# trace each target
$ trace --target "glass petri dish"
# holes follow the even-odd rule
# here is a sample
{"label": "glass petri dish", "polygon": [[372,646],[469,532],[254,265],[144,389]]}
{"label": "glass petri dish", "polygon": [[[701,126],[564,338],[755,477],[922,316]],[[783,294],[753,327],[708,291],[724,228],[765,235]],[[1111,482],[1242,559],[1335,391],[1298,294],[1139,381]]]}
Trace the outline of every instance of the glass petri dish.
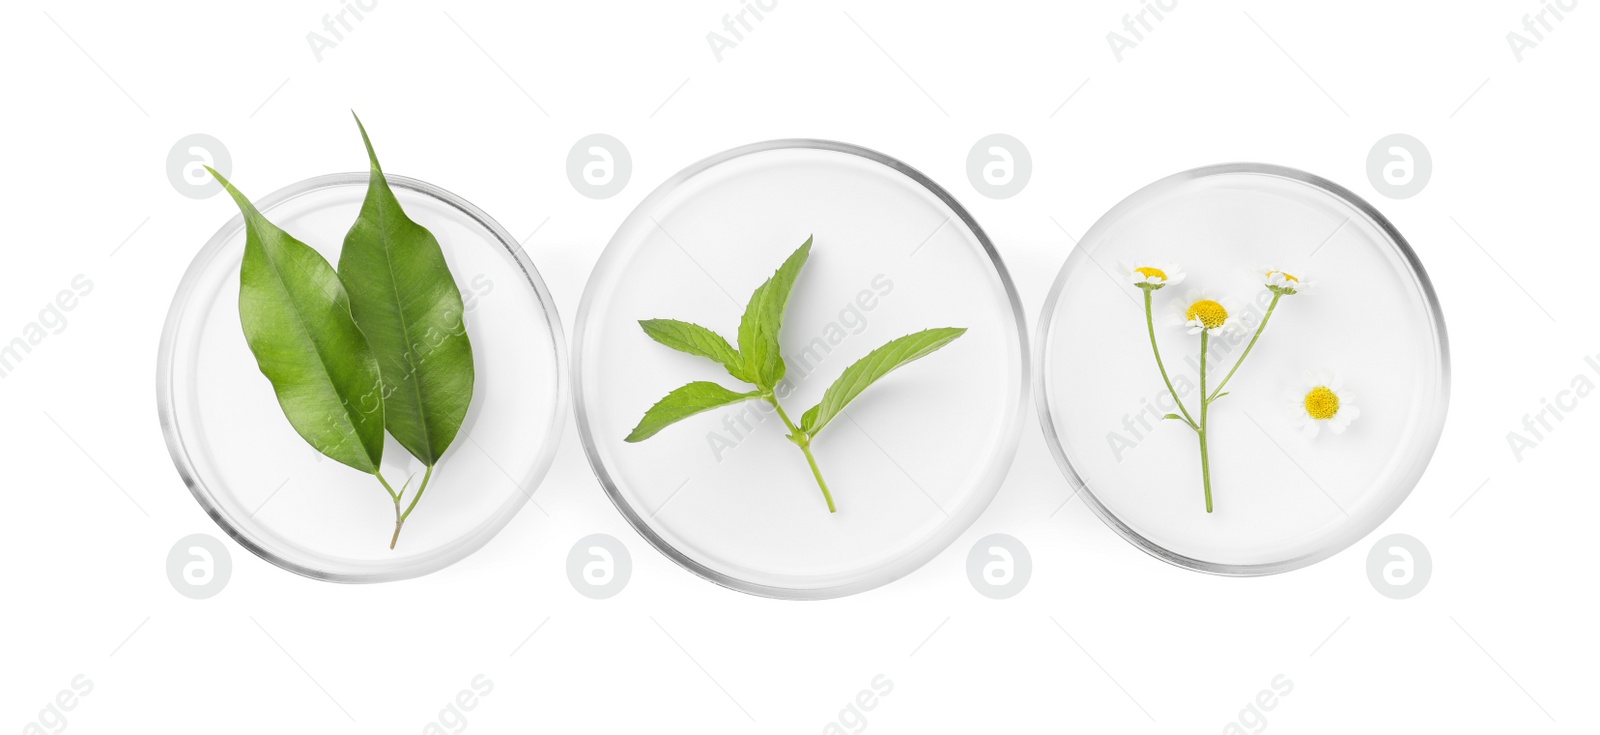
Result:
{"label": "glass petri dish", "polygon": [[[983,231],[947,192],[904,163],[854,145],[814,140],[779,140],[740,147],[695,163],[660,186],[630,215],[607,246],[586,288],[574,332],[573,369],[577,422],[585,450],[600,481],[626,519],[663,554],[701,577],[742,592],[787,599],[831,598],[868,590],[910,573],[942,550],[975,520],[994,496],[1016,449],[1026,397],[1026,333],[1017,296],[1001,260]],[[796,419],[846,367],[888,340],[930,327],[966,327],[968,332],[940,350],[891,374],[862,394],[812,444],[839,511],[831,515],[803,457],[774,416],[753,401],[693,416],[640,443],[623,442],[646,409],[675,387],[700,379],[747,391],[709,360],[681,354],[650,340],[637,323],[644,318],[673,318],[702,324],[735,342],[746,299],[807,236],[815,242],[789,302],[782,340],[792,391],[782,402]]]}
{"label": "glass petri dish", "polygon": [[[197,501],[228,535],[268,562],[304,576],[338,582],[380,582],[416,577],[444,568],[481,548],[524,506],[552,462],[565,418],[563,334],[553,302],[539,275],[515,240],[485,213],[453,194],[423,182],[391,175],[387,179],[407,213],[435,234],[463,295],[476,372],[473,401],[458,437],[437,466],[431,485],[405,526],[396,550],[388,549],[394,522],[392,501],[374,478],[324,457],[303,441],[288,423],[244,340],[238,313],[239,271],[245,240],[242,218],[234,215],[205,245],[183,277],[167,317],[160,348],[157,382],[159,412],[168,447],[178,471]],[[365,172],[320,176],[287,187],[255,202],[273,222],[336,263],[344,236],[360,209],[369,177]],[[397,484],[423,468],[391,437],[387,436],[382,471]]]}
{"label": "glass petri dish", "polygon": [[[1449,366],[1445,324],[1432,286],[1417,256],[1390,222],[1352,192],[1317,176],[1282,166],[1249,163],[1209,166],[1166,177],[1127,197],[1097,221],[1074,249],[1049,294],[1038,328],[1035,398],[1048,443],[1066,476],[1092,510],[1119,534],[1155,557],[1185,568],[1225,575],[1263,575],[1303,567],[1339,552],[1377,527],[1398,507],[1419,480],[1439,440],[1448,404]],[[1169,309],[1185,309],[1195,288],[1234,300],[1230,315],[1246,328],[1213,341],[1208,366],[1210,392],[1245,350],[1273,296],[1251,267],[1278,269],[1308,280],[1312,287],[1282,298],[1255,347],[1207,415],[1214,512],[1206,513],[1197,431],[1161,416],[1177,410],[1154,359],[1141,291],[1128,280],[1124,267],[1176,263],[1187,279],[1152,293],[1155,334],[1175,390],[1198,420],[1199,339],[1175,323]],[[1305,395],[1334,377],[1344,418],[1360,413],[1337,435],[1332,420],[1305,422]],[[1307,435],[1304,423],[1317,425],[1317,436]]]}

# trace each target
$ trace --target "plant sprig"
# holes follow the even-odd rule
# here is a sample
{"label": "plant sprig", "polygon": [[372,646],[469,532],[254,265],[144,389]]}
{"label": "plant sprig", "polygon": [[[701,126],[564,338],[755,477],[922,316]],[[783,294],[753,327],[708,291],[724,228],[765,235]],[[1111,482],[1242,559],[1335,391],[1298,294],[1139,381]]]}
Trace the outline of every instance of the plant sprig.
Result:
{"label": "plant sprig", "polygon": [[[270,380],[288,421],[311,446],[332,459],[374,476],[394,503],[395,522],[391,550],[434,475],[434,469],[460,430],[472,397],[475,377],[471,345],[466,333],[463,301],[435,236],[408,218],[387,182],[365,129],[357,119],[370,164],[368,191],[359,216],[345,237],[337,271],[315,250],[273,225],[226,178],[208,168],[234,199],[245,217],[246,243],[240,277],[240,319],[249,346],[262,373]],[[397,491],[381,472],[385,430],[426,467],[421,482],[406,503],[412,476]]]}
{"label": "plant sprig", "polygon": [[788,373],[779,342],[788,300],[814,241],[809,237],[750,298],[739,325],[737,349],[714,331],[692,323],[668,319],[646,319],[639,323],[649,338],[674,349],[711,360],[723,366],[732,378],[753,386],[753,390],[740,392],[712,382],[695,381],[674,390],[648,409],[625,441],[639,443],[672,424],[699,413],[753,399],[769,402],[788,430],[787,438],[801,450],[831,512],[838,511],[811,447],[818,434],[868,387],[894,370],[935,351],[965,333],[965,328],[929,329],[893,339],[845,369],[815,406],[805,412],[797,425],[782,406],[776,392]]}
{"label": "plant sprig", "polygon": [[1128,273],[1130,282],[1142,291],[1146,325],[1152,352],[1165,386],[1181,414],[1168,412],[1162,419],[1179,421],[1195,433],[1198,441],[1206,513],[1214,511],[1210,466],[1209,419],[1211,404],[1230,393],[1223,390],[1248,357],[1265,330],[1283,296],[1296,294],[1311,284],[1280,270],[1267,270],[1261,273],[1264,285],[1273,295],[1270,303],[1246,347],[1220,382],[1208,390],[1208,365],[1212,334],[1234,331],[1240,327],[1240,317],[1225,299],[1218,301],[1203,292],[1194,292],[1178,305],[1178,320],[1189,332],[1200,336],[1199,372],[1199,405],[1194,414],[1187,408],[1174,387],[1163,361],[1155,332],[1152,303],[1154,292],[1183,281],[1186,275],[1170,265],[1133,267]]}

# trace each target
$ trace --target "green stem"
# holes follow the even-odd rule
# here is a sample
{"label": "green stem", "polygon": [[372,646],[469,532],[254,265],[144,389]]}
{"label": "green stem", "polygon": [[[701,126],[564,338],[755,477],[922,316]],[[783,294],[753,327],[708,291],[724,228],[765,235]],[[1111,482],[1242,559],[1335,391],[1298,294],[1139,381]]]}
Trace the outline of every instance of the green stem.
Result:
{"label": "green stem", "polygon": [[426,468],[423,480],[405,512],[401,517],[401,521],[406,520],[416,506],[428,484],[435,467],[431,465]]}
{"label": "green stem", "polygon": [[[1282,294],[1274,292],[1274,296],[1258,328],[1244,351],[1225,377],[1217,386],[1214,392],[1204,399],[1208,403],[1215,400],[1221,393],[1224,387],[1246,359],[1264,330],[1274,311],[1276,306],[1281,298]],[[1206,395],[1203,387],[1201,395]]]}
{"label": "green stem", "polygon": [[[1186,422],[1193,429],[1198,430],[1194,421],[1173,387],[1160,355],[1153,325],[1152,302],[1152,289],[1144,289],[1144,304],[1147,326],[1153,353],[1164,382]],[[1204,396],[1203,385],[1201,394]]]}
{"label": "green stem", "polygon": [[809,441],[799,445],[807,460],[811,470],[823,494],[830,513],[836,513],[836,508],[830,492],[820,472],[820,470],[809,447]]}
{"label": "green stem", "polygon": [[830,513],[836,512],[836,507],[828,487],[824,480],[810,447],[811,437],[803,432],[791,421],[773,393],[764,393],[763,398],[772,405],[790,432],[789,438],[801,449],[820,488]]}
{"label": "green stem", "polygon": [[[1207,435],[1207,420],[1209,400],[1202,398],[1200,409],[1201,418],[1197,432],[1198,436],[1205,497],[1206,512],[1210,514],[1213,510],[1213,505],[1209,467]],[[1200,390],[1202,397],[1206,396],[1206,370],[1209,339],[1209,331],[1202,329],[1199,374]]]}
{"label": "green stem", "polygon": [[395,530],[392,536],[390,548],[391,550],[395,549],[400,532],[403,525],[403,519],[400,510],[400,504],[398,498],[395,504],[396,518]]}
{"label": "green stem", "polygon": [[[434,468],[431,464],[426,469],[423,479],[409,504],[402,513],[401,506],[403,501],[404,487],[397,493],[379,473],[374,473],[394,500],[396,521],[394,534],[391,539],[391,550],[395,548],[404,523],[416,506],[429,483]],[[410,484],[409,478],[405,486]]]}
{"label": "green stem", "polygon": [[397,504],[399,503],[399,496],[381,474],[382,473],[374,470],[374,475],[382,485],[393,501]]}

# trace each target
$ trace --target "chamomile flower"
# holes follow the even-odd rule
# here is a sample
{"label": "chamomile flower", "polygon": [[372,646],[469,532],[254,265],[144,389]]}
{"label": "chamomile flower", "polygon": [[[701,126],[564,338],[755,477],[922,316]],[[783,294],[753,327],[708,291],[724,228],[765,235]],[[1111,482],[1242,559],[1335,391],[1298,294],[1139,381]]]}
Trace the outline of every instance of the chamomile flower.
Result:
{"label": "chamomile flower", "polygon": [[1203,331],[1212,335],[1237,329],[1244,313],[1239,304],[1229,297],[1215,295],[1207,290],[1191,290],[1186,293],[1184,298],[1174,302],[1172,313],[1174,322],[1187,329],[1189,334],[1196,335]]}
{"label": "chamomile flower", "polygon": [[1175,263],[1160,263],[1158,264],[1137,264],[1130,266],[1126,264],[1120,264],[1129,282],[1139,288],[1151,291],[1158,290],[1168,285],[1172,285],[1182,282],[1186,275]]}
{"label": "chamomile flower", "polygon": [[1310,290],[1313,286],[1313,282],[1299,277],[1292,273],[1276,268],[1263,266],[1252,270],[1264,286],[1277,295],[1291,295]]}
{"label": "chamomile flower", "polygon": [[1309,373],[1304,376],[1298,389],[1290,392],[1287,397],[1291,402],[1290,417],[1308,437],[1315,438],[1324,425],[1335,434],[1341,434],[1360,414],[1354,393],[1345,389],[1339,377],[1331,372],[1324,371],[1319,373]]}

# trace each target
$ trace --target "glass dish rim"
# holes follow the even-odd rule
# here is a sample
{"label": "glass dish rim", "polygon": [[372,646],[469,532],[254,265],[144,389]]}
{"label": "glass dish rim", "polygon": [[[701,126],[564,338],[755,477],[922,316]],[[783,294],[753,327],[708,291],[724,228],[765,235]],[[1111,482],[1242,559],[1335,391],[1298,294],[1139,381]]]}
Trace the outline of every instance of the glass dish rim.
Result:
{"label": "glass dish rim", "polygon": [[1286,179],[1313,187],[1348,204],[1388,238],[1400,255],[1421,292],[1431,319],[1435,348],[1439,356],[1439,387],[1433,398],[1438,411],[1433,428],[1434,433],[1414,482],[1394,499],[1388,510],[1364,531],[1343,544],[1317,550],[1290,559],[1260,564],[1229,564],[1206,561],[1176,553],[1139,534],[1104,506],[1068,459],[1052,416],[1045,386],[1044,370],[1051,325],[1067,274],[1065,262],[1054,281],[1042,309],[1035,335],[1036,356],[1033,385],[1036,407],[1048,447],[1070,485],[1078,489],[1093,512],[1117,534],[1147,554],[1178,567],[1221,576],[1244,577],[1272,575],[1306,567],[1340,553],[1381,526],[1415,489],[1435,455],[1448,412],[1451,376],[1448,336],[1441,306],[1429,275],[1407,240],[1383,214],[1356,193],[1332,181],[1299,169],[1269,163],[1235,162],[1202,166],[1165,176],[1126,195],[1099,217],[1077,242],[1088,240],[1103,224],[1148,193],[1205,177],[1233,174],[1256,174]]}
{"label": "glass dish rim", "polygon": [[893,157],[859,145],[825,139],[783,138],[745,144],[707,156],[689,165],[658,185],[630,211],[600,254],[602,260],[620,235],[687,181],[713,167],[752,154],[787,149],[829,151],[854,156],[889,167],[935,195],[974,234],[998,275],[1017,327],[1017,341],[1020,349],[1017,419],[1012,426],[1008,460],[988,497],[970,512],[971,517],[950,532],[942,544],[914,556],[915,563],[899,575],[811,589],[785,587],[754,583],[712,569],[693,559],[658,535],[624,498],[602,461],[582,398],[582,361],[585,327],[595,302],[597,281],[601,274],[598,260],[585,285],[574,325],[570,367],[574,412],[579,438],[593,473],[618,511],[651,546],[681,567],[702,578],[729,589],[761,597],[788,600],[820,600],[841,598],[880,587],[924,566],[958,539],[990,506],[1008,472],[1020,440],[1020,427],[1027,410],[1031,347],[1025,314],[1013,281],[990,237],[971,215],[948,191],[917,169]]}
{"label": "glass dish rim", "polygon": [[[156,378],[157,407],[162,431],[169,453],[183,482],[207,514],[228,536],[257,556],[278,567],[311,579],[343,583],[379,583],[422,577],[445,568],[477,552],[502,530],[531,499],[532,492],[519,492],[498,511],[467,534],[400,568],[353,572],[330,571],[307,566],[278,555],[242,530],[199,478],[177,419],[173,364],[181,317],[198,288],[201,273],[223,254],[226,246],[244,227],[243,215],[237,212],[219,228],[194,256],[179,282],[166,317],[159,345]],[[539,457],[534,475],[536,490],[553,464],[567,416],[565,336],[555,302],[539,273],[516,239],[487,213],[456,194],[425,181],[386,173],[388,185],[435,199],[460,212],[484,230],[510,254],[545,310],[544,319],[550,329],[555,369],[556,393],[550,431],[552,440]],[[368,185],[369,172],[346,172],[320,175],[292,183],[254,201],[257,209],[265,213],[277,206],[324,190]]]}

